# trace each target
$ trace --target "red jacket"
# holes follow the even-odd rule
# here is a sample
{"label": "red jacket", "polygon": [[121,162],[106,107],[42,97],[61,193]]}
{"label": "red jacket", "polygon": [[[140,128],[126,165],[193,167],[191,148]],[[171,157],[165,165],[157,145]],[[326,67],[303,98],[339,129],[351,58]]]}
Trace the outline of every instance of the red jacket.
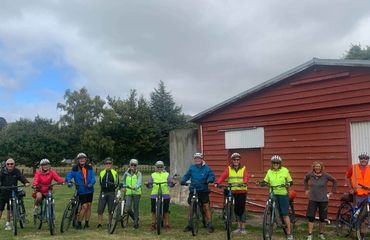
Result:
{"label": "red jacket", "polygon": [[47,194],[49,189],[48,185],[50,185],[51,184],[53,180],[57,182],[62,183],[64,182],[64,179],[59,176],[55,171],[50,169],[48,172],[44,173],[43,173],[38,170],[37,169],[34,177],[33,186],[39,186],[39,192],[40,192],[45,195]]}

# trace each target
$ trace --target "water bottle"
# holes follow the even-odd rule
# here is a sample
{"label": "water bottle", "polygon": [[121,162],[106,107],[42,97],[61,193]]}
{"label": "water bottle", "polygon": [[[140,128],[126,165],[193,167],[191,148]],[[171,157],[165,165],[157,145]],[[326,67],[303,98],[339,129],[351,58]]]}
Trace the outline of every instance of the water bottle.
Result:
{"label": "water bottle", "polygon": [[354,214],[354,218],[357,218],[360,213],[361,208],[358,208]]}

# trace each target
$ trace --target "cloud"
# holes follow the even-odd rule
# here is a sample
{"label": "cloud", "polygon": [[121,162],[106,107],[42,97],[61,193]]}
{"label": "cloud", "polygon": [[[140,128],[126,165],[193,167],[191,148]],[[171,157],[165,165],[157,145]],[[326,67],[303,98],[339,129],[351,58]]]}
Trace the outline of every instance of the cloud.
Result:
{"label": "cloud", "polygon": [[[160,1],[56,1],[6,1],[0,10],[0,76],[11,76],[12,81],[20,88],[41,71],[34,63],[40,61],[47,56],[57,63],[68,65],[75,73],[66,80],[72,89],[86,86],[92,94],[126,97],[130,89],[134,89],[148,97],[160,80],[164,81],[176,100],[186,113],[194,114],[273,77],[315,57],[328,58],[340,58],[352,43],[368,44],[370,23],[370,2],[363,0],[355,3],[343,0],[297,2],[292,0],[284,1],[231,1],[225,2],[200,0],[183,2],[166,0]],[[25,113],[32,115],[32,111],[21,108]],[[0,79],[0,89],[6,81]]]}

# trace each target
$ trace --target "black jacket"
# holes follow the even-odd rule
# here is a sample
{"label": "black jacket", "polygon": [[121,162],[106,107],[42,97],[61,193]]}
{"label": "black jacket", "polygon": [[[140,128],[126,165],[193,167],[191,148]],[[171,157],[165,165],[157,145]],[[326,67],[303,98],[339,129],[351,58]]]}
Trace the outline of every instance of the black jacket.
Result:
{"label": "black jacket", "polygon": [[[0,186],[17,186],[18,181],[22,182],[24,184],[29,183],[29,182],[26,178],[20,171],[19,169],[15,168],[14,169],[12,172],[8,172],[6,168],[2,168],[0,172]],[[11,194],[11,190],[1,189],[0,192],[1,195],[9,195]]]}

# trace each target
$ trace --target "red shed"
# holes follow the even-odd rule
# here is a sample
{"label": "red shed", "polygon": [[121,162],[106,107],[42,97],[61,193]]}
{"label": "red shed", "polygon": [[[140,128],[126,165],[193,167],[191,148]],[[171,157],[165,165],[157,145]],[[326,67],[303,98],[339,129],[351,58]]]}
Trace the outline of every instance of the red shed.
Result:
{"label": "red shed", "polygon": [[[264,205],[268,190],[256,187],[253,183],[257,180],[261,180],[270,166],[270,159],[273,154],[278,154],[282,156],[284,166],[289,167],[294,183],[293,187],[297,192],[296,206],[299,214],[304,215],[308,201],[304,195],[303,180],[305,174],[311,170],[311,164],[316,160],[323,161],[327,172],[338,178],[338,192],[342,193],[347,190],[344,180],[344,174],[353,161],[357,163],[357,155],[362,151],[370,152],[370,61],[358,60],[332,60],[315,58],[309,61],[223,102],[194,116],[192,121],[198,124],[199,147],[204,154],[206,161],[215,172],[218,177],[228,163],[229,156],[233,152],[239,152],[250,174],[249,197],[253,203]],[[336,194],[330,202],[329,212],[332,218],[336,210],[340,194]],[[222,206],[222,196],[220,192],[214,189],[212,200],[214,206]],[[249,206],[250,210],[263,211],[263,208]]]}

